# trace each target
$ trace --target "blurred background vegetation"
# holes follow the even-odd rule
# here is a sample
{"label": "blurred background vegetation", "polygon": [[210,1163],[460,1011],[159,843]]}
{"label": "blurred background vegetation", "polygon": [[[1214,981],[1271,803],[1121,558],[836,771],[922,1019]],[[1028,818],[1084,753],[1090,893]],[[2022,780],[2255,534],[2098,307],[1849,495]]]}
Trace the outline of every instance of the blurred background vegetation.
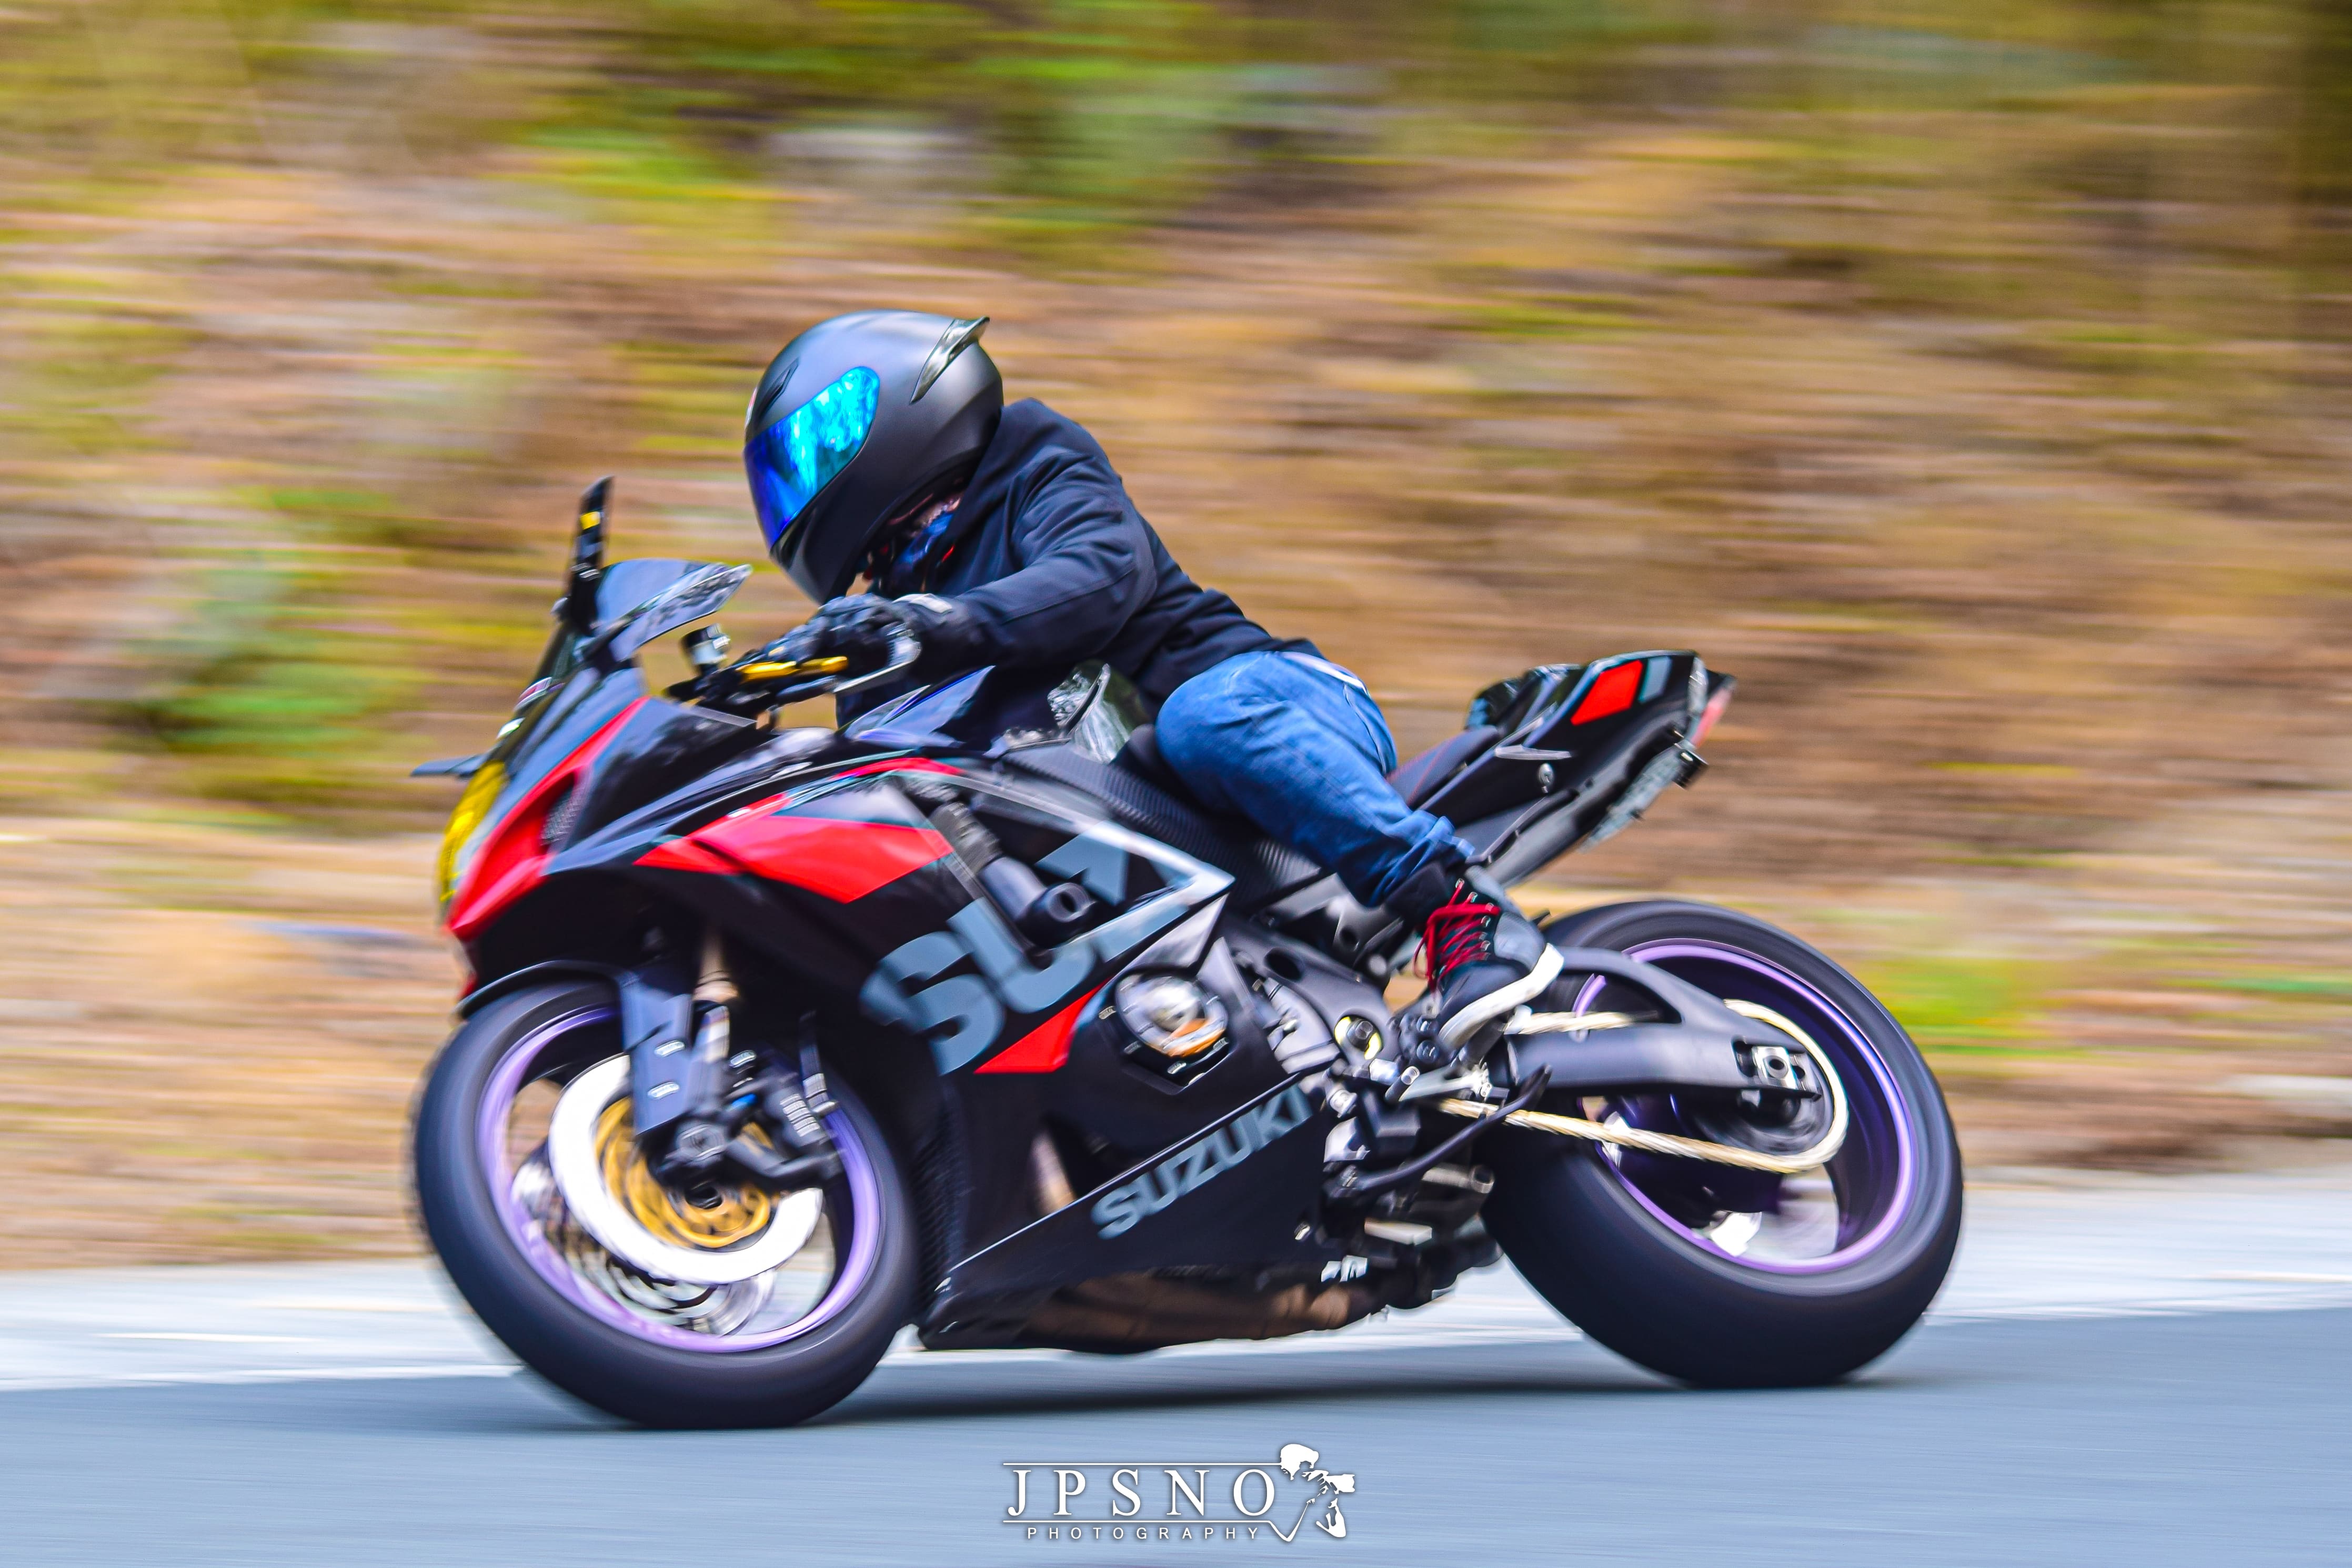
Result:
{"label": "blurred background vegetation", "polygon": [[[415,759],[471,750],[505,709],[541,637],[571,497],[593,475],[618,473],[622,550],[756,560],[736,457],[741,399],[773,349],[812,319],[873,302],[982,314],[1011,382],[1095,426],[1187,567],[1367,673],[1412,750],[1439,739],[1479,684],[1537,661],[1658,645],[1696,647],[1745,684],[1699,794],[1551,879],[1561,901],[1670,886],[1759,908],[1855,961],[1995,1123],[2108,1123],[2067,1146],[2127,1161],[2200,1146],[2186,1126],[2270,1125],[2276,1109],[2215,1106],[2228,1063],[2340,1072],[2352,849],[2352,647],[2342,629],[2352,590],[2352,10],[2321,0],[0,0],[0,805],[37,841],[132,844],[155,823],[247,836],[172,850],[205,869],[165,881],[131,849],[5,865],[17,922],[147,906],[365,918],[424,933],[425,904],[300,884],[264,838],[321,868],[432,828],[446,791],[404,779]],[[113,1006],[113,971],[36,942],[0,981]],[[805,609],[764,569],[730,619],[740,636],[779,630]],[[411,1018],[380,1061],[383,1083],[405,1079],[434,1025]]]}
{"label": "blurred background vegetation", "polygon": [[[490,711],[527,643],[564,488],[605,467],[651,510],[639,538],[742,555],[753,536],[725,520],[735,397],[772,346],[823,310],[868,299],[990,310],[1013,374],[1098,420],[1155,426],[1131,464],[1148,506],[1162,456],[1282,458],[1217,501],[1312,533],[1331,560],[1256,564],[1279,608],[1326,620],[1348,553],[1445,568],[1436,602],[1363,625],[1367,650],[1496,599],[1479,652],[1591,653],[1581,600],[1604,593],[1626,635],[1777,613],[1804,662],[1880,675],[1956,637],[1974,646],[1919,701],[1980,708],[1985,730],[1905,782],[1939,817],[1933,835],[1995,854],[2063,851],[2113,809],[2078,784],[2136,717],[2226,773],[2243,747],[2180,735],[2179,705],[2219,694],[2293,728],[2312,612],[2338,588],[2332,506],[2352,195],[2352,16],[2316,0],[13,0],[0,14],[0,536],[29,610],[8,647],[27,748],[0,784],[29,804],[107,778],[359,826],[425,819],[395,764]],[[1243,340],[1160,391],[1199,405],[1154,411],[1142,379],[1172,376],[1184,317]],[[1128,364],[1102,343],[1156,317],[1167,331]],[[1467,684],[1509,661],[1443,659]],[[1393,680],[1435,718],[1453,697]],[[2074,705],[2037,725],[2019,700]]]}

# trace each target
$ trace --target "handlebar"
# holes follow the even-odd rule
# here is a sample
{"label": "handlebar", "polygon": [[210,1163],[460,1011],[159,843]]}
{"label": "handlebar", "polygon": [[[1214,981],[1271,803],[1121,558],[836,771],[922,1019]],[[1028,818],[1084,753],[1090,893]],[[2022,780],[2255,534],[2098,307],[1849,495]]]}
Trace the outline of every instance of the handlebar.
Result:
{"label": "handlebar", "polygon": [[849,662],[845,657],[833,656],[800,661],[761,660],[734,667],[740,679],[746,682],[776,680],[798,675],[821,676],[835,674],[846,669]]}
{"label": "handlebar", "polygon": [[[910,636],[893,636],[891,657],[882,667],[844,679],[851,662],[844,656],[826,656],[803,660],[754,659],[719,669],[670,688],[669,695],[685,700],[715,700],[721,706],[767,709],[819,697],[845,693],[906,670],[921,656],[921,643]],[[720,677],[732,677],[733,685],[721,694],[713,688]]]}

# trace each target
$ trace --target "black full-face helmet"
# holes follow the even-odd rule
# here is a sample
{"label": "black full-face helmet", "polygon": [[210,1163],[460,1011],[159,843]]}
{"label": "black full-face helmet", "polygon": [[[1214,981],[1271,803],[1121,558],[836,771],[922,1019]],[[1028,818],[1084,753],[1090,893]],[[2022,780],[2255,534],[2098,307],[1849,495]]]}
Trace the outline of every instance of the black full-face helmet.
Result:
{"label": "black full-face helmet", "polygon": [[751,492],[771,555],[812,598],[821,602],[842,595],[857,577],[885,526],[961,485],[996,431],[1003,403],[1001,374],[978,341],[986,322],[905,310],[871,310],[835,317],[803,331],[775,357],[760,381],[747,413],[745,459]]}

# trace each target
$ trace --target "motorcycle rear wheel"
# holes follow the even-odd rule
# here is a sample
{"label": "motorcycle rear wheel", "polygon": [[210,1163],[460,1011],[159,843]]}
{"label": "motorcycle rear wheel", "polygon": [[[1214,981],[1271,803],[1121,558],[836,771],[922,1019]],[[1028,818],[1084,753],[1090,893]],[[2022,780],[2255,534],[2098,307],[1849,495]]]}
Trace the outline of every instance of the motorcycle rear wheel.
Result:
{"label": "motorcycle rear wheel", "polygon": [[660,1281],[636,1272],[569,1225],[541,1171],[516,1109],[540,1085],[543,1100],[587,1066],[611,1058],[621,1048],[611,987],[584,979],[530,988],[492,1002],[458,1029],[436,1061],[418,1105],[415,1131],[415,1184],[423,1222],[453,1281],[488,1328],[528,1365],[576,1397],[631,1421],[659,1427],[732,1427],[796,1424],[839,1402],[866,1380],[910,1312],[919,1271],[913,1206],[898,1159],[878,1124],[835,1074],[826,1126],[845,1161],[843,1176],[824,1188],[824,1219],[803,1258],[765,1279],[716,1291]]}
{"label": "motorcycle rear wheel", "polygon": [[[1844,1144],[1824,1166],[1798,1177],[1761,1176],[1692,1161],[1641,1154],[1516,1128],[1501,1131],[1483,1147],[1498,1182],[1485,1212],[1488,1227],[1527,1280],[1596,1341],[1645,1367],[1690,1384],[1717,1387],[1799,1386],[1834,1381],[1877,1358],[1913,1327],[1940,1289],[1958,1242],[1962,1200],[1960,1158],[1948,1111],[1932,1073],[1901,1026],[1859,983],[1815,949],[1762,922],[1721,908],[1676,901],[1637,901],[1580,912],[1547,928],[1555,946],[1608,948],[1655,964],[1716,994],[1759,1004],[1799,1023],[1828,1052],[1851,1100],[1853,1121]],[[1723,1139],[1724,1108],[1667,1095],[1640,1095],[1562,1110],[1658,1131]],[[1599,981],[1568,982],[1547,1005],[1583,1011],[1618,1004]]]}

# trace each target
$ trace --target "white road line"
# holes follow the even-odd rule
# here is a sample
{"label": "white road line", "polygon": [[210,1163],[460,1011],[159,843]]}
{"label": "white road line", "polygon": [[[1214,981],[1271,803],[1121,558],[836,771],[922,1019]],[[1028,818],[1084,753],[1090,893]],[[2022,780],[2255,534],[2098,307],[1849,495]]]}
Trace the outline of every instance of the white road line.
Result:
{"label": "white road line", "polygon": [[510,1376],[523,1370],[518,1363],[436,1363],[372,1367],[217,1369],[191,1373],[89,1374],[46,1379],[12,1379],[0,1383],[0,1393],[172,1385],[256,1384],[323,1381],[369,1381]]}
{"label": "white road line", "polygon": [[218,1332],[196,1332],[164,1331],[104,1332],[96,1337],[103,1339],[187,1342],[218,1343],[316,1343],[316,1340],[308,1337]]}

